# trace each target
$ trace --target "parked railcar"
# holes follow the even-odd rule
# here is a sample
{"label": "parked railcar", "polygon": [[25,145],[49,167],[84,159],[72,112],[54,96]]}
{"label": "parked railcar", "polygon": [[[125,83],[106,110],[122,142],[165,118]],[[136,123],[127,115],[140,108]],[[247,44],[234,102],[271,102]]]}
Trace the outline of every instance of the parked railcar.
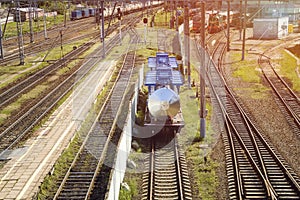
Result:
{"label": "parked railcar", "polygon": [[89,8],[89,16],[95,16],[96,10],[95,8]]}
{"label": "parked railcar", "polygon": [[82,17],[82,11],[80,10],[75,10],[71,12],[71,18],[69,19],[74,20],[81,19]]}
{"label": "parked railcar", "polygon": [[82,14],[82,17],[85,18],[90,17],[89,8],[86,8],[81,10]]}
{"label": "parked railcar", "polygon": [[145,82],[145,86],[148,86],[148,92],[149,96],[148,103],[148,111],[147,115],[150,120],[150,124],[165,124],[163,123],[172,124],[176,124],[181,127],[183,120],[181,114],[179,99],[179,95],[180,87],[183,83],[183,79],[180,72],[177,70],[178,66],[175,57],[171,57],[166,53],[158,52],[155,57],[148,57],[148,67],[152,69],[146,74]]}
{"label": "parked railcar", "polygon": [[[225,12],[217,12],[215,13],[213,12],[209,14],[208,25],[207,29],[209,34],[210,33],[213,34],[225,29],[228,26],[227,22],[228,20],[227,11],[223,11]],[[239,22],[240,14],[241,13],[237,12],[230,11],[229,19],[230,23],[229,26],[236,26]]]}

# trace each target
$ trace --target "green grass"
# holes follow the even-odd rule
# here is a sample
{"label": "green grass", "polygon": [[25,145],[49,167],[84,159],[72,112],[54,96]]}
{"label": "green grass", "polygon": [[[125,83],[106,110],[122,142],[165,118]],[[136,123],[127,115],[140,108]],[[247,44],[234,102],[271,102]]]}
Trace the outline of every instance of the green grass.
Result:
{"label": "green grass", "polygon": [[280,71],[279,73],[290,80],[292,84],[292,89],[296,91],[300,92],[300,78],[297,73],[296,71],[298,67],[298,71],[300,74],[300,67],[297,63],[296,59],[294,58],[286,52],[284,50],[282,53],[282,58],[280,61]]}
{"label": "green grass", "polygon": [[76,154],[79,149],[79,143],[81,143],[81,137],[77,135],[70,144],[69,147],[62,154],[59,158],[54,167],[53,173],[49,173],[45,178],[42,184],[41,185],[39,193],[37,197],[37,199],[42,200],[47,199],[52,196],[53,197],[54,196],[53,189],[57,187],[57,181],[55,180],[62,179],[67,171],[67,170]]}
{"label": "green grass", "polygon": [[[10,117],[12,113],[20,109],[22,104],[31,99],[38,98],[39,95],[48,88],[50,88],[48,84],[58,78],[59,75],[62,75],[68,71],[73,67],[75,66],[77,61],[73,61],[65,67],[61,69],[55,74],[48,79],[47,82],[37,86],[29,92],[23,95],[14,102],[1,110],[0,111],[0,124],[4,123],[5,120]],[[15,80],[24,76],[44,67],[49,64],[45,63],[42,63],[33,68],[32,70],[28,70],[23,73],[17,75],[9,81],[2,84],[1,86],[3,87]],[[11,67],[10,66],[8,70],[3,70],[3,74],[4,72],[9,73],[17,73],[17,69],[18,70],[24,69],[23,70],[30,68],[32,65],[32,63],[26,63],[26,65],[24,66],[15,66]],[[50,60],[53,60],[60,59],[60,55],[61,56],[59,51],[60,47],[57,47],[50,52],[47,58]],[[73,46],[76,45],[80,45],[86,42],[88,40],[86,39],[75,43],[64,46],[64,50],[65,52],[69,52],[73,50]],[[46,52],[44,52],[40,53],[41,58],[45,53]],[[11,72],[7,71],[9,70],[13,71]]]}
{"label": "green grass", "polygon": [[133,197],[137,195],[138,194],[138,190],[139,186],[137,180],[137,179],[138,178],[134,177],[127,178],[129,177],[125,178],[123,182],[126,182],[128,185],[130,189],[131,190],[127,190],[123,187],[121,187],[119,195],[119,200],[131,200],[132,198]]}
{"label": "green grass", "polygon": [[46,85],[39,85],[34,88],[34,89],[29,92],[25,94],[24,94],[13,103],[4,108],[5,109],[0,110],[0,124],[1,124],[7,119],[5,118],[9,118],[13,112],[14,113],[16,110],[20,109],[22,104],[27,103],[25,102],[31,99],[37,98],[42,92],[48,88],[48,86]]}
{"label": "green grass", "polygon": [[[17,27],[16,22],[11,22],[7,24],[5,33],[4,38],[8,38],[10,37],[17,36]],[[41,16],[38,21],[39,22],[34,22],[32,23],[33,31],[34,32],[42,31],[44,28],[44,24],[43,19]],[[29,20],[28,20],[22,23],[22,30],[23,34],[30,33],[30,31]],[[54,17],[47,17],[46,20],[47,24],[46,22],[47,29],[48,29],[55,25],[55,22]],[[59,24],[64,22],[64,15],[57,15],[56,20],[56,24]],[[4,24],[2,24],[2,31],[4,27]],[[68,16],[67,19],[68,21]]]}
{"label": "green grass", "polygon": [[[186,157],[188,161],[191,165],[191,172],[195,182],[190,184],[194,185],[194,188],[199,192],[198,197],[202,199],[214,199],[214,195],[218,187],[218,182],[216,172],[218,164],[209,158],[209,150],[204,149],[200,149],[200,145],[211,145],[215,140],[215,134],[211,127],[210,121],[212,110],[212,108],[209,102],[206,103],[206,109],[208,110],[208,114],[206,118],[206,134],[205,138],[200,138],[200,133],[199,129],[200,123],[200,119],[198,113],[199,107],[199,103],[198,98],[195,98],[195,88],[190,90],[185,87],[183,87],[180,94],[181,106],[184,118],[185,126],[182,130],[179,138],[181,146],[185,147]],[[208,162],[204,164],[204,156],[208,156]]]}
{"label": "green grass", "polygon": [[230,54],[230,58],[232,62],[233,63],[229,66],[233,69],[233,76],[241,78],[243,81],[253,83],[260,83],[261,79],[259,75],[260,75],[259,71],[257,69],[256,71],[257,65],[257,60],[255,59],[252,60],[246,59],[242,61],[240,60],[241,56],[241,55],[240,51],[239,53],[234,53]]}

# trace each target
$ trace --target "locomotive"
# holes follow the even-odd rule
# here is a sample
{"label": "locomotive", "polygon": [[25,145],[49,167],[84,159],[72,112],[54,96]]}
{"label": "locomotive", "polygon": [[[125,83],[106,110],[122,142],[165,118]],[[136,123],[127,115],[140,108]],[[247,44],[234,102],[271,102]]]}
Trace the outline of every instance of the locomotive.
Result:
{"label": "locomotive", "polygon": [[180,86],[183,85],[183,79],[181,74],[178,70],[178,65],[175,57],[171,57],[166,53],[162,52],[158,52],[155,57],[148,57],[148,66],[151,70],[147,72],[144,85],[148,87],[148,99],[146,113],[145,115],[146,117],[144,125],[148,127],[150,132],[155,133],[162,131],[166,134],[166,132],[174,133],[175,132],[179,132],[182,127],[184,126],[184,122],[180,106],[180,100],[179,96]]}
{"label": "locomotive", "polygon": [[[215,33],[219,32],[227,28],[227,11],[218,12],[216,11],[206,11],[205,16],[205,27],[208,33],[212,34]],[[200,32],[201,24],[201,14],[196,14],[192,16],[193,24],[192,28],[192,32]],[[231,26],[235,26],[239,25],[240,13],[236,11],[230,11],[229,19],[230,23],[229,25]]]}

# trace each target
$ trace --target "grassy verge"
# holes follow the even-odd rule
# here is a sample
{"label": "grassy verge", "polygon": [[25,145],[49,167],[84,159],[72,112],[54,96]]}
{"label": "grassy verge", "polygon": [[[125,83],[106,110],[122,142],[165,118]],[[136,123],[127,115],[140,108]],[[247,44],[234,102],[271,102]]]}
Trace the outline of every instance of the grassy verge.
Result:
{"label": "grassy verge", "polygon": [[131,200],[132,198],[133,197],[138,195],[138,189],[139,187],[138,182],[138,178],[135,176],[129,176],[134,174],[128,174],[130,175],[125,177],[123,182],[127,183],[130,189],[129,190],[127,189],[123,186],[121,188],[119,196],[119,200]]}
{"label": "grassy verge", "polygon": [[[282,58],[280,61],[280,73],[285,77],[289,79],[292,84],[292,89],[296,91],[300,92],[300,83],[299,79],[300,79],[299,75],[300,71],[300,67],[297,63],[296,59],[294,58],[286,52],[284,51],[282,51]],[[298,73],[297,72],[298,69]]]}
{"label": "grassy verge", "polygon": [[235,90],[239,91],[246,95],[251,95],[251,98],[255,99],[259,99],[267,97],[266,96],[266,90],[270,90],[262,84],[261,73],[259,69],[257,67],[257,58],[256,56],[252,57],[251,56],[250,54],[246,54],[247,59],[243,61],[240,60],[241,56],[240,52],[237,53],[231,53],[230,55],[230,59],[232,63],[230,67],[232,71],[232,76],[238,81],[245,82],[243,83],[248,83],[248,87],[235,88]]}
{"label": "grassy verge", "polygon": [[[56,17],[56,21],[54,17],[47,17],[46,20],[46,24],[48,30],[50,28],[57,24],[60,24],[64,22],[64,15],[57,15]],[[17,28],[16,22],[11,22],[7,24],[5,34],[5,38],[14,37],[12,36],[17,36],[16,26]],[[44,25],[43,18],[41,17],[37,20],[39,21],[33,21],[32,25],[33,31],[34,32],[42,31],[44,29]],[[22,28],[23,34],[25,34],[30,33],[29,20],[26,21],[22,23]],[[2,24],[2,31],[4,27],[4,24]]]}
{"label": "grassy verge", "polygon": [[[31,99],[37,98],[42,92],[49,88],[49,84],[53,81],[58,78],[59,75],[62,75],[67,72],[75,66],[77,61],[73,61],[65,67],[61,69],[55,74],[54,74],[45,82],[37,86],[27,93],[18,98],[15,102],[0,110],[0,124],[2,124],[5,120],[11,116],[11,114],[21,108],[22,104]],[[42,68],[46,66],[48,64],[46,63],[42,63],[33,69],[25,72],[21,74],[17,75],[8,82],[5,83],[8,84],[12,81],[27,75],[27,74]],[[53,60],[59,59],[60,57],[60,53],[57,53],[59,48],[55,48],[54,50],[50,52],[47,58]],[[73,50],[72,46],[76,45],[80,45],[86,42],[86,40],[85,40],[71,44],[65,46],[64,50],[65,52],[69,52]],[[26,64],[26,68],[30,66],[30,64]],[[45,52],[44,52],[39,55],[41,56],[45,54]],[[16,70],[18,69],[13,69]]]}
{"label": "grassy verge", "polygon": [[[210,147],[215,143],[216,137],[214,132],[211,127],[210,121],[212,110],[211,105],[207,101],[206,107],[208,110],[208,115],[206,119],[206,134],[205,138],[200,138],[199,125],[200,127],[200,121],[198,113],[199,107],[199,102],[197,98],[195,98],[196,88],[190,89],[183,87],[180,94],[181,104],[181,108],[184,116],[185,126],[182,130],[180,136],[180,142],[181,146],[185,148],[185,152],[186,158],[189,164],[191,177],[191,183],[194,195],[198,198],[205,199],[213,199],[217,189],[218,183],[216,172],[218,164],[209,157],[210,151]],[[204,162],[204,157],[206,157],[208,161]]]}

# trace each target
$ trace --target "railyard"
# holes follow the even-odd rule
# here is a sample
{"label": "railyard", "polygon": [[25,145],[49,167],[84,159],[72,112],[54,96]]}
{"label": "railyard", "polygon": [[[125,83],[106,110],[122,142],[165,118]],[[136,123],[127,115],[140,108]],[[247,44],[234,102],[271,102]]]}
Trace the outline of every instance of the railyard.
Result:
{"label": "railyard", "polygon": [[[228,33],[226,29],[206,34],[205,54],[201,45],[201,33],[190,33],[188,45],[183,25],[177,29],[170,23],[172,11],[166,12],[166,2],[160,6],[142,9],[129,15],[122,15],[122,20],[112,21],[110,32],[106,32],[106,39],[99,41],[100,27],[90,18],[71,21],[54,28],[45,41],[43,31],[40,40],[25,46],[25,66],[19,65],[19,50],[8,42],[4,48],[8,56],[1,61],[1,140],[0,199],[68,199],[73,198],[86,199],[164,199],[168,198],[183,199],[300,199],[299,126],[299,60],[296,55],[300,35],[296,31],[288,33],[284,38],[268,39],[255,39],[253,27],[245,28],[245,41],[242,40],[241,29],[230,26],[230,43],[228,52]],[[165,87],[178,92],[184,124],[180,131],[174,131],[168,117],[162,128],[159,119],[155,119],[155,113],[148,114],[147,98],[155,93],[149,91]],[[165,75],[167,68],[155,69],[148,67],[149,57],[156,57],[158,52],[164,52],[177,59],[176,68],[182,73],[183,87],[175,87]],[[155,84],[147,89],[143,84],[149,70],[157,70],[157,79]],[[164,100],[158,106],[167,113],[175,106],[173,96],[167,107]],[[201,108],[205,100],[205,133],[201,132]],[[156,124],[162,131],[144,129],[149,121],[146,115],[150,115],[150,124]],[[91,31],[79,31],[71,27],[83,27]],[[204,91],[200,81],[204,76],[205,82]],[[55,58],[48,57],[53,52],[58,52]],[[205,75],[201,74],[201,66],[205,66]],[[179,150],[173,152],[173,142]]]}

